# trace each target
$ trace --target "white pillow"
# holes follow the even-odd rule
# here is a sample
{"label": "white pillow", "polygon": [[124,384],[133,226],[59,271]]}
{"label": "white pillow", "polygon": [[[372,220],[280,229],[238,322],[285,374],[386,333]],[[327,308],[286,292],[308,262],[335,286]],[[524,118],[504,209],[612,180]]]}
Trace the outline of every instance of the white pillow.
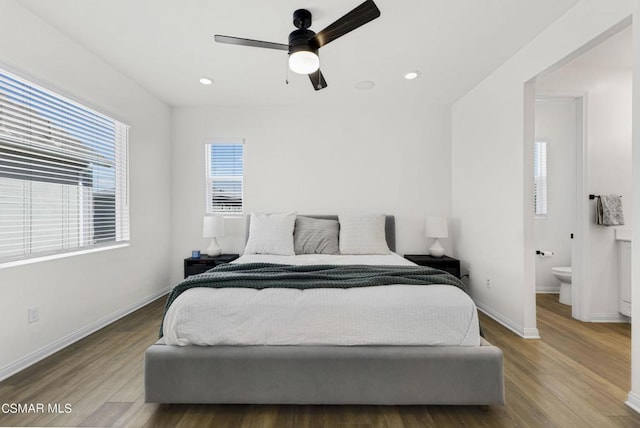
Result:
{"label": "white pillow", "polygon": [[289,213],[267,214],[261,214],[251,213],[251,217],[248,241],[245,248],[244,254],[264,254],[287,255],[295,255],[293,234],[296,217],[296,212]]}
{"label": "white pillow", "polygon": [[391,254],[386,241],[385,228],[385,215],[375,215],[339,215],[340,230],[339,239],[340,254]]}

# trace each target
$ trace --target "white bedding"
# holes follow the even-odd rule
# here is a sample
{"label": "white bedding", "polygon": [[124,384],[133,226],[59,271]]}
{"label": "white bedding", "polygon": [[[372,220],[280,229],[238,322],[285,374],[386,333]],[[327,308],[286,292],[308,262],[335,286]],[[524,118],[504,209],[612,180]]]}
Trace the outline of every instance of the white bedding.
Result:
{"label": "white bedding", "polygon": [[[478,346],[480,341],[477,311],[473,300],[457,287],[446,285],[414,286],[410,285],[389,285],[346,289],[306,289],[272,288],[260,290],[241,288],[193,288],[182,293],[170,307],[164,320],[163,335],[166,344],[183,346],[190,345],[385,345]],[[233,263],[263,262],[300,265],[325,264],[413,265],[414,264],[396,254],[384,255],[300,255],[296,256],[244,255]]]}

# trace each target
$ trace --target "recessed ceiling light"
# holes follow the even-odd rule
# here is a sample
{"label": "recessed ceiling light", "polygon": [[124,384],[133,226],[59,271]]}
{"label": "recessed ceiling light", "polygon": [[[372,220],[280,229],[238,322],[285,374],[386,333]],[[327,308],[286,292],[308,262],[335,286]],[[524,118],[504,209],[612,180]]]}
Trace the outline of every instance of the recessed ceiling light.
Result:
{"label": "recessed ceiling light", "polygon": [[355,86],[358,89],[362,91],[370,90],[374,88],[375,84],[375,82],[368,80],[362,80],[364,81],[357,82]]}
{"label": "recessed ceiling light", "polygon": [[209,78],[205,77],[203,77],[199,79],[199,82],[203,85],[207,85],[207,86],[212,84],[213,82],[213,80]]}
{"label": "recessed ceiling light", "polygon": [[420,74],[420,71],[415,70],[417,71],[412,71],[405,74],[404,73],[404,78],[408,80],[412,80],[417,78]]}

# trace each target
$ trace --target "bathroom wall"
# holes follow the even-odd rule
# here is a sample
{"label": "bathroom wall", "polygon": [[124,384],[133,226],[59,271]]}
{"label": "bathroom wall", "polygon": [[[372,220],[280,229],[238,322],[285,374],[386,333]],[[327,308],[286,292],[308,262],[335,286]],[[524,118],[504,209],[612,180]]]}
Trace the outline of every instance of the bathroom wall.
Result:
{"label": "bathroom wall", "polygon": [[[586,126],[587,186],[589,194],[607,194],[614,193],[622,195],[625,219],[624,229],[632,230],[632,170],[631,166],[632,126],[632,69],[622,62],[610,61],[611,66],[602,65],[586,67],[577,59],[579,65],[569,63],[564,67],[546,76],[537,83],[536,89],[538,94],[549,94],[584,93],[586,100]],[[619,227],[607,227],[595,225],[593,220],[595,216],[595,202],[591,202],[588,215],[589,229],[589,250],[586,262],[587,270],[587,289],[592,290],[590,295],[591,321],[617,321],[624,320],[618,312],[618,297],[617,250],[614,232]],[[630,37],[630,30],[625,30],[618,37]]]}
{"label": "bathroom wall", "polygon": [[535,249],[554,252],[552,257],[536,257],[536,292],[559,292],[560,282],[550,273],[553,266],[571,266],[571,243],[570,234],[575,232],[575,190],[576,129],[576,99],[563,97],[539,99],[536,101],[535,122],[536,141],[547,141],[547,163],[548,211],[546,216],[535,216],[534,225]]}

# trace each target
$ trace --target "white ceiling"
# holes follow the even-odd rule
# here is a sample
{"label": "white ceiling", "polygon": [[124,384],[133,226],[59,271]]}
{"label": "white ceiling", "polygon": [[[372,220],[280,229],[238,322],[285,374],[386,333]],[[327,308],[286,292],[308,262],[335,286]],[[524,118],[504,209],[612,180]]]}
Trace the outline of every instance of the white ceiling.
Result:
{"label": "white ceiling", "polygon": [[[284,43],[293,27],[291,17],[294,9],[307,8],[313,13],[312,29],[317,32],[359,4],[362,0],[283,0],[277,1],[251,0],[237,1],[207,0],[21,0],[21,4],[131,78],[171,106],[228,105],[252,105],[257,106],[293,105],[324,100],[331,102],[365,101],[374,94],[389,100],[418,99],[435,103],[451,103],[469,90],[579,0],[376,0],[381,17],[320,49],[321,68],[328,82],[327,89],[315,93],[307,77],[288,73],[290,85],[286,85],[287,71],[287,52],[281,51],[217,44],[213,40],[214,33]],[[358,91],[354,85],[361,80],[373,80],[377,86],[369,92]],[[423,72],[418,80],[408,82],[402,78],[403,73],[415,69]],[[202,75],[216,80],[207,88],[197,82]]]}

